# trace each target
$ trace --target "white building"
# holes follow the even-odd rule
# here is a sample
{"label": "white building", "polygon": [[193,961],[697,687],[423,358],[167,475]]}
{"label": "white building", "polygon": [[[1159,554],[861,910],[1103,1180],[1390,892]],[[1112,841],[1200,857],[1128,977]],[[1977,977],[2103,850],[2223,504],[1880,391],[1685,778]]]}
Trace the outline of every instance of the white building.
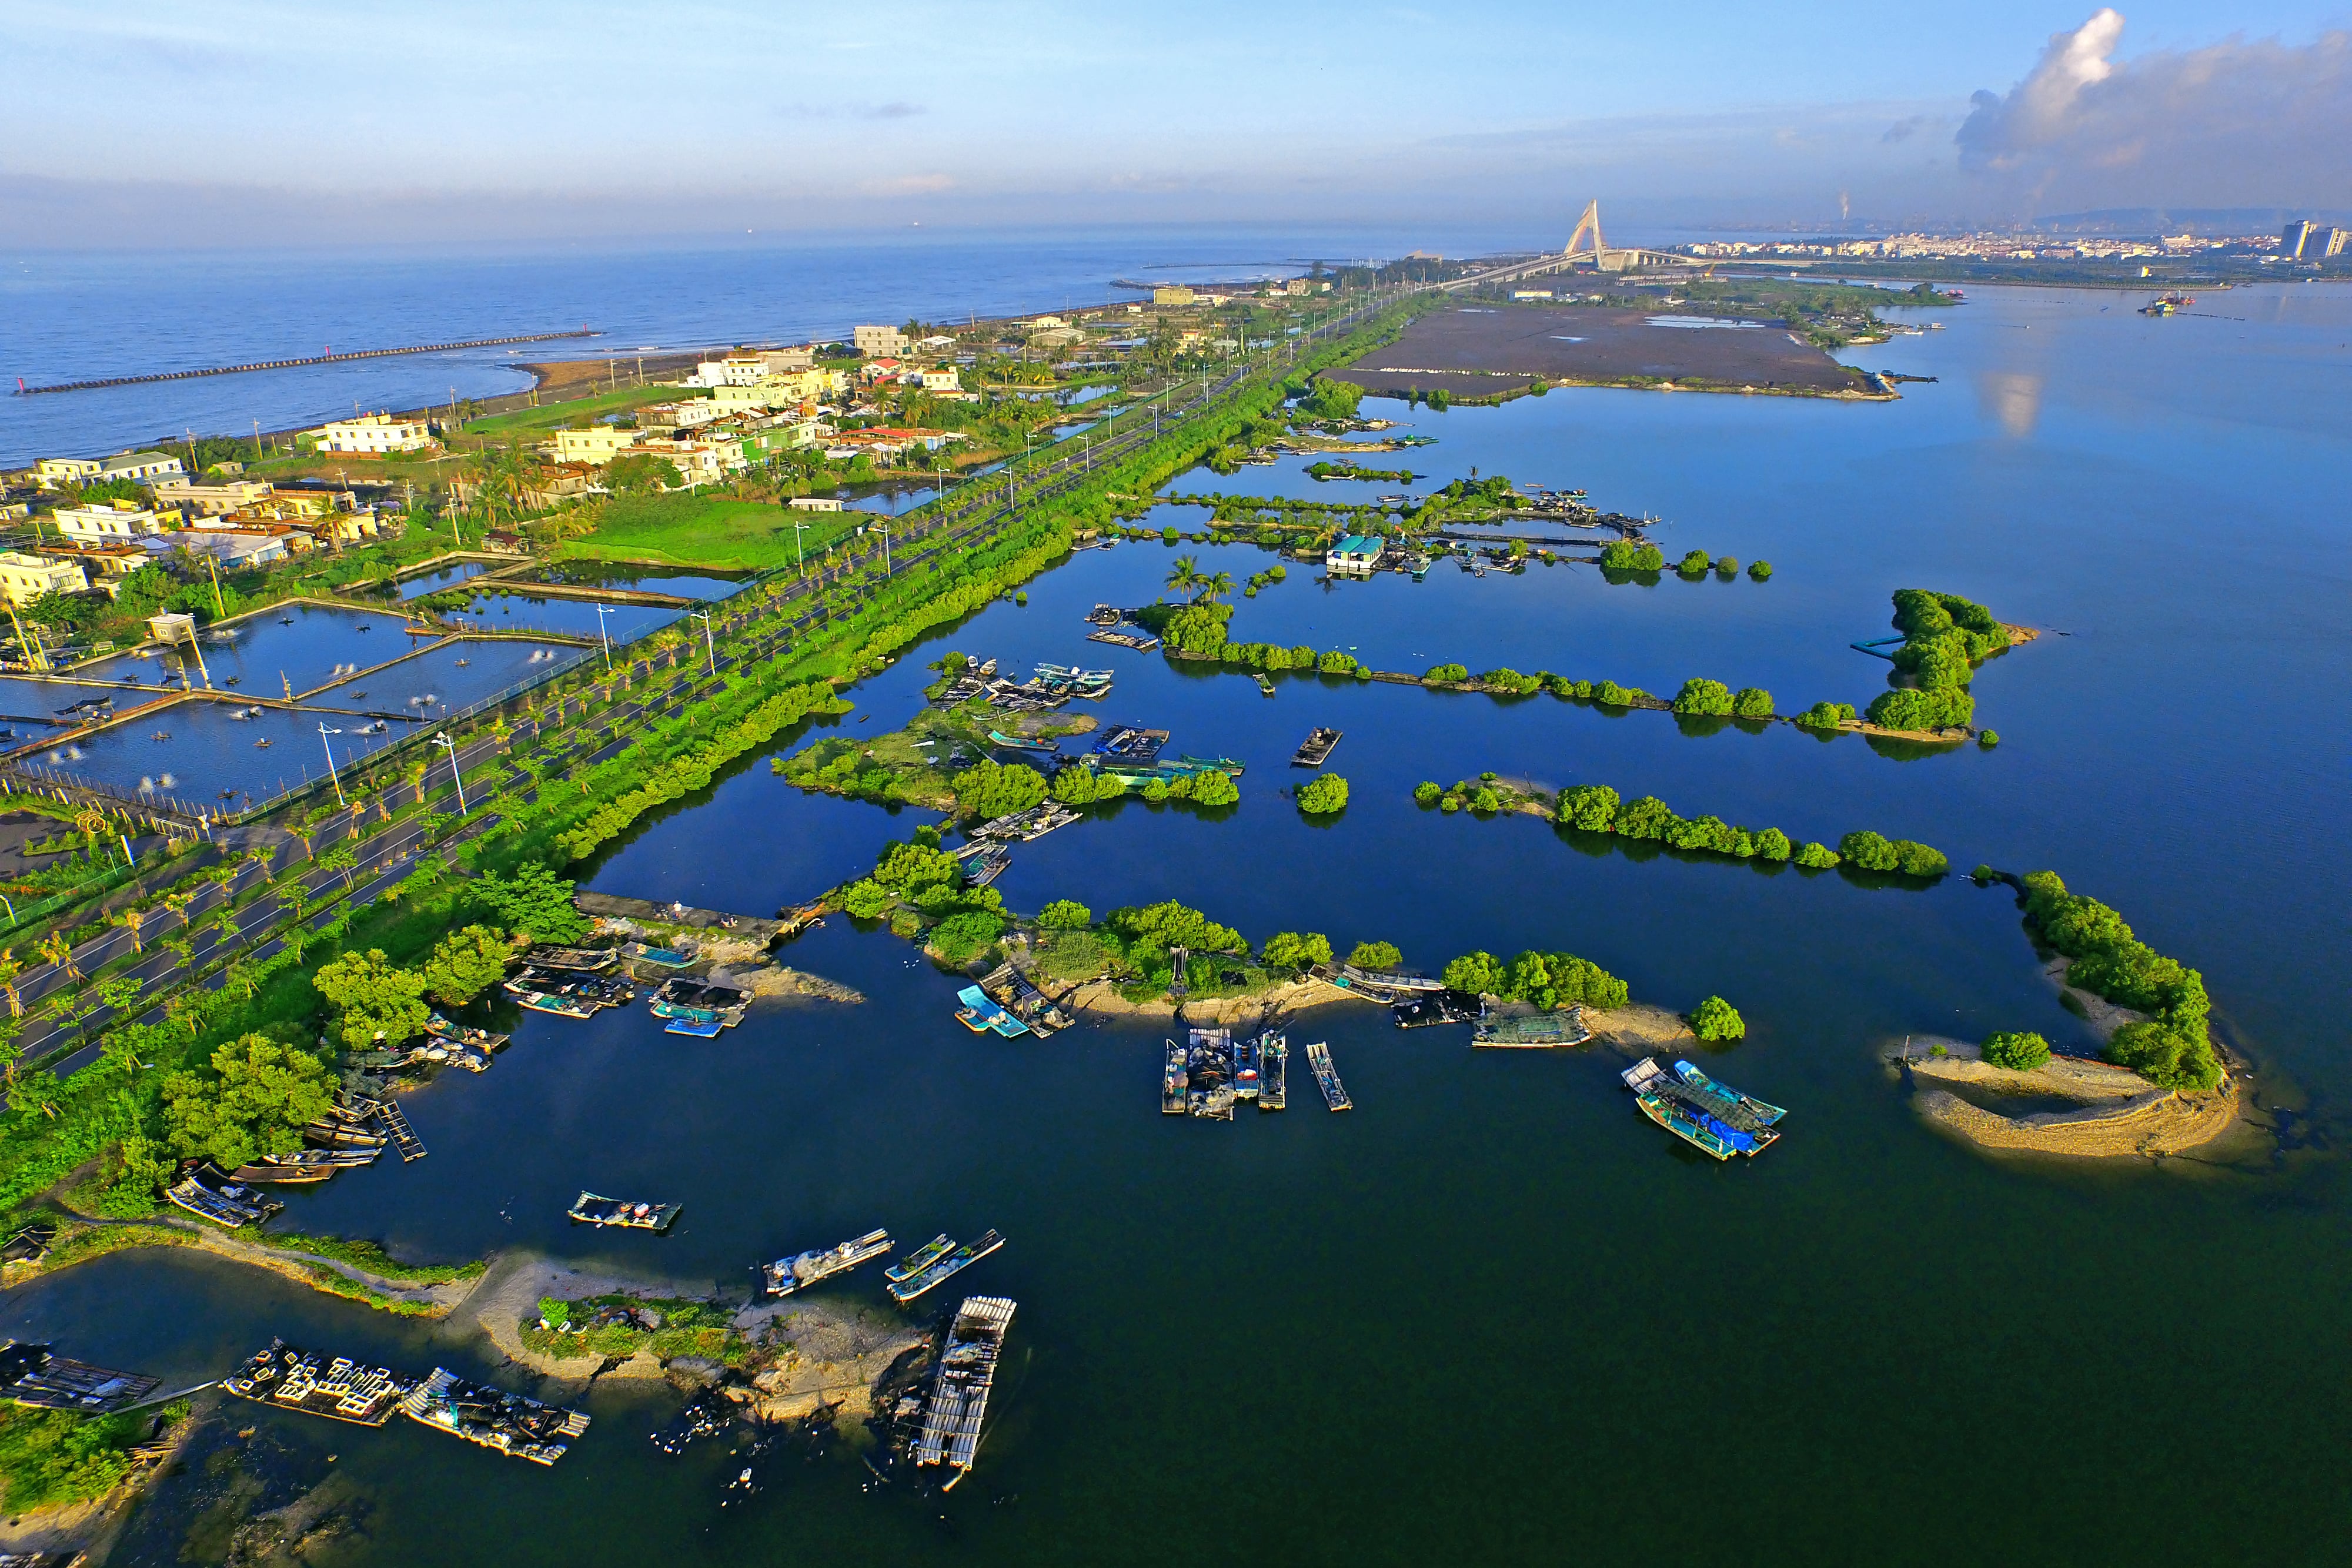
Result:
{"label": "white building", "polygon": [[74,563],[17,552],[0,553],[0,594],[12,605],[26,605],[50,592],[80,592],[89,585],[82,568]]}
{"label": "white building", "polygon": [[98,475],[100,465],[96,459],[67,458],[42,458],[36,465],[35,475],[37,482],[45,489],[65,485],[75,485]]}
{"label": "white building", "polygon": [[958,370],[951,368],[921,371],[909,376],[908,381],[919,383],[924,391],[933,392],[955,392],[961,391]]}
{"label": "white building", "polygon": [[314,432],[324,453],[373,455],[426,449],[433,444],[428,427],[422,420],[395,419],[386,414],[366,414],[352,420],[331,422]]}
{"label": "white building", "polygon": [[898,357],[907,355],[914,346],[900,329],[887,326],[859,325],[853,329],[853,343],[859,352],[870,357]]}
{"label": "white building", "polygon": [[140,508],[125,504],[104,504],[56,509],[51,517],[66,540],[79,544],[98,544],[128,541],[159,534],[177,520],[177,514]]}

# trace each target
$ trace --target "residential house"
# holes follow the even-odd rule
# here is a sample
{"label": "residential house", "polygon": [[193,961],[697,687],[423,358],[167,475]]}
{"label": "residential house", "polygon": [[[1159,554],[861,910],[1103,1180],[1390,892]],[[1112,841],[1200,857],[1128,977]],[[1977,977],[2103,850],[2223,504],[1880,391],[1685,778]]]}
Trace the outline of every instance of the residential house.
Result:
{"label": "residential house", "polygon": [[861,325],[853,329],[853,344],[860,353],[871,358],[881,357],[904,357],[914,347],[902,329],[894,327]]}
{"label": "residential house", "polygon": [[[298,532],[291,525],[257,523],[230,524],[213,522],[172,534],[167,545],[184,549],[192,554],[209,556],[222,568],[230,569],[264,565],[284,559],[298,549],[307,550],[312,546],[309,536]],[[160,538],[147,546],[152,549],[166,543]]]}
{"label": "residential house", "polygon": [[860,374],[868,384],[898,381],[907,369],[898,359],[886,356],[871,360],[863,368]]}
{"label": "residential house", "polygon": [[1032,346],[1048,350],[1056,349],[1083,341],[1086,335],[1082,329],[1066,326],[1057,326],[1033,333],[1028,340]]}
{"label": "residential house", "polygon": [[49,593],[83,591],[89,585],[82,568],[72,561],[12,551],[0,553],[0,593],[10,605],[26,605]]}
{"label": "residential house", "polygon": [[787,503],[789,508],[801,511],[835,513],[844,510],[844,503],[836,497],[804,497],[791,498]]}
{"label": "residential house", "polygon": [[99,546],[45,546],[34,552],[47,559],[68,563],[80,569],[89,582],[106,589],[110,595],[119,592],[121,580],[151,562],[151,556],[133,543]]}
{"label": "residential house", "polygon": [[200,515],[209,517],[246,509],[269,497],[273,487],[267,480],[223,479],[193,479],[184,476],[158,478],[152,486],[157,503],[168,507],[193,509]]}
{"label": "residential house", "polygon": [[55,488],[62,486],[76,485],[97,476],[100,464],[95,459],[67,457],[63,458],[45,458],[38,461],[35,469],[36,482],[43,488]]}
{"label": "residential house", "polygon": [[762,350],[760,356],[764,375],[772,377],[812,369],[815,361],[815,349],[812,346],[803,345],[782,350]]}
{"label": "residential house", "polygon": [[124,501],[57,509],[50,515],[63,538],[74,543],[99,544],[132,540],[163,532],[178,522],[178,513],[142,508]]}
{"label": "residential house", "polygon": [[719,418],[726,411],[712,399],[692,398],[642,407],[637,412],[640,429],[635,434],[642,436],[647,428],[684,429],[708,423]]}
{"label": "residential house", "polygon": [[144,483],[170,476],[184,476],[185,468],[179,457],[159,451],[148,450],[120,454],[100,461],[96,477],[101,481],[121,478]]}
{"label": "residential house", "polygon": [[1195,302],[1194,291],[1187,286],[1162,286],[1154,287],[1152,294],[1152,304],[1161,306],[1189,306]]}
{"label": "residential house", "polygon": [[541,469],[520,487],[519,496],[524,507],[533,509],[550,508],[562,502],[578,499],[599,488],[595,466],[583,463],[552,465]]}
{"label": "residential house", "polygon": [[763,353],[740,353],[700,363],[689,383],[708,388],[747,387],[755,385],[769,373]]}
{"label": "residential house", "polygon": [[1332,545],[1327,554],[1326,567],[1331,573],[1369,576],[1377,566],[1385,546],[1384,538],[1380,535],[1365,536],[1345,535]]}
{"label": "residential house", "polygon": [[319,439],[320,450],[334,454],[376,455],[428,449],[434,444],[427,424],[422,420],[394,418],[383,413],[370,413],[351,420],[331,422],[311,434]]}
{"label": "residential house", "polygon": [[624,451],[637,439],[640,433],[636,430],[607,425],[596,425],[584,430],[558,430],[553,436],[553,455],[560,465],[583,464],[601,466]]}
{"label": "residential house", "polygon": [[316,517],[299,517],[290,522],[293,528],[309,538],[316,548],[337,548],[381,538],[383,530],[373,508],[354,511],[329,511]]}

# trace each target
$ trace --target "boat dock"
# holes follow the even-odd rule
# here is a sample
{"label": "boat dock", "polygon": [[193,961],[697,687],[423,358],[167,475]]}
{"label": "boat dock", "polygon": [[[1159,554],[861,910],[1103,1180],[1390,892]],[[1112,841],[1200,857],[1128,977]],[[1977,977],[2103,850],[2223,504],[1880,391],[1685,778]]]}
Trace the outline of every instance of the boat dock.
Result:
{"label": "boat dock", "polygon": [[1338,1112],[1352,1109],[1352,1103],[1337,1074],[1327,1044],[1323,1042],[1314,1042],[1306,1047],[1307,1057],[1319,1088],[1330,1111]]}
{"label": "boat dock", "polygon": [[1344,733],[1337,729],[1318,727],[1313,729],[1294,755],[1293,766],[1319,768],[1329,757]]}
{"label": "boat dock", "polygon": [[1093,755],[1118,761],[1149,766],[1155,761],[1170,737],[1170,731],[1123,724],[1109,726],[1091,748]]}
{"label": "boat dock", "polygon": [[954,1317],[940,1361],[940,1368],[914,1448],[914,1460],[918,1466],[944,1464],[965,1472],[974,1467],[993,1375],[1017,1303],[1007,1298],[977,1297],[966,1299]]}
{"label": "boat dock", "polygon": [[1074,1021],[1045,996],[1009,960],[977,982],[984,994],[998,1002],[1042,1040],[1068,1026]]}
{"label": "boat dock", "polygon": [[1055,800],[1048,800],[1019,812],[989,821],[971,830],[971,838],[977,839],[1034,841],[1079,820],[1079,813]]}
{"label": "boat dock", "polygon": [[1191,1028],[1184,1051],[1186,1079],[1185,1109],[1192,1117],[1232,1121],[1237,1098],[1235,1052],[1233,1033],[1224,1028]]}
{"label": "boat dock", "polygon": [[392,1101],[361,1101],[358,1106],[373,1115],[383,1127],[404,1162],[425,1157],[428,1152],[415,1134],[404,1113]]}
{"label": "boat dock", "polygon": [[400,1402],[417,1386],[415,1381],[388,1368],[361,1364],[347,1357],[328,1358],[323,1353],[304,1351],[276,1339],[221,1385],[232,1394],[259,1403],[369,1427],[382,1427],[400,1406]]}
{"label": "boat dock", "polygon": [[1091,632],[1087,640],[1129,648],[1139,652],[1149,652],[1160,646],[1160,639],[1147,633],[1128,632],[1113,629],[1105,629]]}
{"label": "boat dock", "polygon": [[612,1227],[649,1229],[660,1234],[674,1221],[682,1207],[681,1204],[629,1203],[583,1190],[566,1213],[574,1221],[600,1228]]}
{"label": "boat dock", "polygon": [[1031,1032],[1030,1026],[998,1004],[975,984],[961,988],[957,995],[961,1005],[954,1016],[973,1033],[993,1032],[1004,1038],[1012,1038]]}
{"label": "boat dock", "polygon": [[585,914],[608,919],[646,923],[664,926],[725,931],[734,936],[763,946],[805,920],[796,923],[688,906],[677,902],[662,904],[579,890],[573,895],[573,903]]}

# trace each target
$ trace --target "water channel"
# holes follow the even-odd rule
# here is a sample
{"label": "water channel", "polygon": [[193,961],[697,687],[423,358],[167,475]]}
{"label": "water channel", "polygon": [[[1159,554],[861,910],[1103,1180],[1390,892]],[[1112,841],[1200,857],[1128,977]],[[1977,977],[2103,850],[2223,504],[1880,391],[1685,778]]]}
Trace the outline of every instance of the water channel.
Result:
{"label": "water channel", "polygon": [[[2140,319],[2119,294],[1991,289],[1853,362],[1940,379],[1888,405],[1587,391],[1438,414],[1368,402],[1440,441],[1395,460],[1437,480],[1499,472],[1660,517],[1664,547],[1772,560],[1772,580],[1612,585],[1579,566],[1321,585],[1306,567],[1236,609],[1237,636],[1349,649],[1380,668],[1539,666],[1669,693],[1688,674],[1770,688],[1783,711],[1878,691],[1887,667],[1846,645],[1884,632],[1894,588],[1949,589],[2046,634],[1984,667],[1974,687],[1997,751],[1876,747],[1861,740],[1294,675],[1269,702],[1250,681],[1082,642],[1089,605],[1149,601],[1178,551],[1146,543],[1084,553],[861,685],[844,731],[903,722],[942,650],[1116,668],[1102,716],[1171,728],[1172,748],[1241,758],[1241,805],[1219,813],[1133,803],[1019,851],[1000,886],[1013,907],[1181,898],[1257,938],[1283,928],[1393,940],[1423,967],[1470,948],[1574,950],[1667,1007],[1730,997],[1751,1032],[1708,1069],[1792,1111],[1764,1158],[1717,1167],[1636,1116],[1609,1053],[1471,1053],[1459,1029],[1402,1032],[1363,1008],[1310,1013],[1291,1038],[1328,1040],[1359,1109],[1328,1115],[1300,1077],[1290,1112],[1223,1124],[1163,1122],[1155,1110],[1160,1023],[1095,1024],[1040,1042],[971,1037],[950,1019],[955,984],[890,936],[835,921],[789,946],[786,961],[859,988],[865,1005],[765,1004],[716,1041],[667,1038],[641,1008],[576,1024],[529,1014],[489,1074],[452,1074],[404,1103],[431,1157],[350,1173],[289,1201],[288,1222],[448,1260],[518,1245],[621,1270],[735,1283],[756,1260],[887,1225],[904,1239],[999,1227],[1011,1242],[966,1278],[1022,1302],[980,1472],[942,1504],[869,1490],[852,1459],[806,1466],[744,1509],[719,1511],[720,1458],[651,1448],[664,1398],[600,1386],[588,1438],[545,1472],[404,1427],[286,1434],[335,1452],[377,1504],[350,1563],[818,1562],[851,1549],[908,1563],[1665,1561],[1661,1503],[1762,1562],[2231,1561],[2272,1542],[2301,1558],[2352,1524],[2340,1469],[2347,1223],[2346,788],[2339,747],[2302,721],[2335,712],[2351,664],[2338,515],[2352,441],[2343,357],[2352,292],[2310,287],[2238,291],[2226,320]],[[1869,826],[2013,871],[2052,866],[2207,977],[2221,1034],[2258,1065],[2263,1097],[2301,1108],[2287,1146],[2153,1167],[1994,1160],[1930,1133],[1874,1056],[1904,1034],[2038,1028],[2065,1050],[2091,1041],[2041,977],[2008,894],[1952,879],[1925,890],[1580,841],[1537,821],[1423,811],[1411,785],[1482,771],[1617,789],[1811,839]],[[111,1260],[0,1297],[9,1333],[154,1372],[213,1371],[277,1333],[420,1370],[468,1354],[413,1325],[203,1260],[152,1253]],[[599,890],[763,914],[856,873],[928,815],[799,794],[761,756],[634,832],[579,873]],[[1336,725],[1354,804],[1331,826],[1307,824],[1283,797],[1289,752],[1312,725]],[[580,1186],[684,1201],[668,1238],[573,1230],[561,1211]],[[1173,487],[1333,497],[1290,465]],[[1274,558],[1240,545],[1186,549],[1239,580]],[[879,1302],[871,1270],[838,1293]]]}

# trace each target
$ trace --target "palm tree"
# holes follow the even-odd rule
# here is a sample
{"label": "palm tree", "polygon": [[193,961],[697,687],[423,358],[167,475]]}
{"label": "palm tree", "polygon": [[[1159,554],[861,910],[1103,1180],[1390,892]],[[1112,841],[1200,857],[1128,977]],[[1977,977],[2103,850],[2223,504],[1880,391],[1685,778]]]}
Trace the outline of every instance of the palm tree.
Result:
{"label": "palm tree", "polygon": [[1171,590],[1179,592],[1187,592],[1194,588],[1200,580],[1196,559],[1185,554],[1175,559],[1166,582]]}
{"label": "palm tree", "polygon": [[37,949],[51,965],[63,972],[70,979],[79,979],[79,972],[71,947],[61,933],[52,932],[38,944]]}
{"label": "palm tree", "polygon": [[1213,603],[1222,596],[1231,592],[1234,582],[1229,572],[1222,570],[1204,577],[1196,578],[1195,586],[1198,591],[1195,601],[1203,601]]}

